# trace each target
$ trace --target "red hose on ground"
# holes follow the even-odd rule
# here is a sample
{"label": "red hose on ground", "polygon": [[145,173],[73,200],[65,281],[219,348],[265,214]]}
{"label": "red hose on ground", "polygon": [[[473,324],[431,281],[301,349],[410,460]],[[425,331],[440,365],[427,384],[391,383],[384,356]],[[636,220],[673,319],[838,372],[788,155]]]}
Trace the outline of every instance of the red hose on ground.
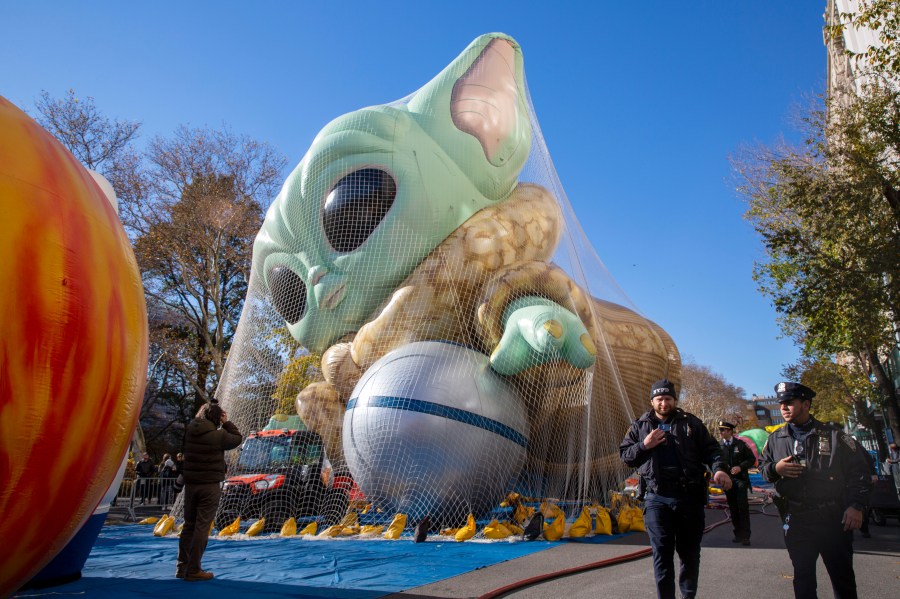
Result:
{"label": "red hose on ground", "polygon": [[[653,549],[647,548],[635,552],[575,567],[548,573],[521,580],[499,588],[482,595],[477,599],[496,599],[516,590],[558,578],[587,571],[598,569],[643,558],[651,555]],[[704,529],[704,534],[730,521],[730,516],[709,526]]]}

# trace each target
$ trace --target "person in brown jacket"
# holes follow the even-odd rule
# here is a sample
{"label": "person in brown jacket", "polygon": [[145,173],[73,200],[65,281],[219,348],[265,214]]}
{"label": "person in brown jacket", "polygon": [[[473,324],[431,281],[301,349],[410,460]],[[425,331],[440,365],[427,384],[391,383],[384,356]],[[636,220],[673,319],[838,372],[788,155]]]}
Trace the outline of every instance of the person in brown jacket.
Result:
{"label": "person in brown jacket", "polygon": [[236,426],[227,419],[227,413],[218,404],[217,400],[212,400],[199,409],[196,417],[186,427],[183,470],[184,488],[184,524],[180,535],[176,576],[187,581],[200,581],[213,579],[214,573],[202,570],[201,561],[206,547],[211,526],[217,510],[221,493],[221,484],[227,471],[223,452],[238,447],[243,439]]}

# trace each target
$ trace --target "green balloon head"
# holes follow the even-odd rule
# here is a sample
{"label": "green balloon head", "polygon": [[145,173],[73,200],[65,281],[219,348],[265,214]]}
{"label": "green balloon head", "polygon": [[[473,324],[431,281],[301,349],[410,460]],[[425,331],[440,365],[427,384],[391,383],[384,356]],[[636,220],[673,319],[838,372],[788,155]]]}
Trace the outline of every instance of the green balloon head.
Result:
{"label": "green balloon head", "polygon": [[254,245],[253,268],[262,278],[271,300],[295,339],[312,351],[321,352],[343,336],[357,332],[426,256],[474,213],[508,197],[529,154],[532,132],[527,104],[521,49],[510,37],[500,34],[487,34],[476,39],[459,57],[416,93],[397,103],[366,108],[334,119],[317,136],[299,165],[293,170],[269,210]]}

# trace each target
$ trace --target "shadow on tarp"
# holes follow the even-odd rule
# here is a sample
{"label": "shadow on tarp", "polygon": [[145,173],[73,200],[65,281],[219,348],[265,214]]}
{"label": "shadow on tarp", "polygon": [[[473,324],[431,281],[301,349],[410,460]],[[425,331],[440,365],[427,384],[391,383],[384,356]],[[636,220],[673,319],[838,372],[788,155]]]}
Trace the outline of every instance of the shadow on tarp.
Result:
{"label": "shadow on tarp", "polygon": [[[104,526],[94,546],[78,581],[45,589],[24,591],[13,597],[47,597],[72,594],[102,598],[157,597],[163,596],[178,597],[190,593],[192,599],[262,596],[280,596],[343,599],[370,599],[428,584],[556,546],[559,542],[533,541],[454,542],[435,535],[419,545],[406,538],[395,541],[380,539],[322,539],[269,537],[210,539],[202,565],[217,574],[213,581],[192,583],[174,579],[178,539],[174,536],[155,538],[149,525]],[[618,537],[587,537],[583,542],[604,542]]]}

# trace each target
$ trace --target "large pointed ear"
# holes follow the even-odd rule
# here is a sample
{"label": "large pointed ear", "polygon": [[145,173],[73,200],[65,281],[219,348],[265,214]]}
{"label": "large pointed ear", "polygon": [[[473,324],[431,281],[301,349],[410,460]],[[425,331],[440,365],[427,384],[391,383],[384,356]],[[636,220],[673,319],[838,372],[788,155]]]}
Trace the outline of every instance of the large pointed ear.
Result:
{"label": "large pointed ear", "polygon": [[408,110],[450,158],[456,162],[483,194],[491,200],[504,199],[516,184],[516,179],[529,154],[532,134],[526,97],[524,72],[521,48],[511,37],[497,33],[482,35],[474,41],[449,65],[409,99]]}

